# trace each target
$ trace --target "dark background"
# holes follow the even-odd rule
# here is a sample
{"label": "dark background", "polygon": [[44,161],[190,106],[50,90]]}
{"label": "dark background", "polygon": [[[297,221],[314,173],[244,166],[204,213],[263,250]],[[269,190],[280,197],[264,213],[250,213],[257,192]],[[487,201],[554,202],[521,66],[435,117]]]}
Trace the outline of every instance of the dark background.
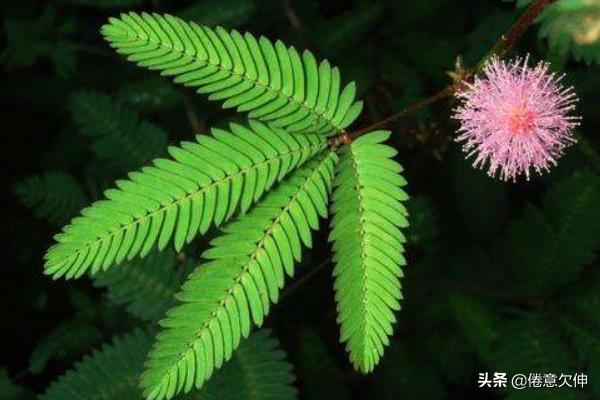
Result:
{"label": "dark background", "polygon": [[[566,81],[574,86],[581,100],[578,112],[583,118],[578,144],[568,149],[559,166],[546,175],[512,183],[501,182],[471,168],[453,139],[457,126],[450,118],[453,100],[443,101],[392,125],[392,143],[399,151],[409,184],[411,219],[403,304],[392,345],[374,374],[364,377],[353,371],[338,340],[330,264],[312,274],[311,270],[328,258],[327,229],[317,234],[314,250],[307,252],[288,293],[267,319],[294,365],[301,398],[320,399],[557,398],[599,398],[600,394],[600,278],[595,254],[600,244],[600,158],[596,152],[600,110],[598,68],[549,48],[535,26],[522,39],[513,53],[554,61],[555,70],[567,73]],[[364,127],[409,104],[436,92],[452,81],[448,75],[460,54],[468,67],[475,64],[522,11],[511,2],[442,0],[430,1],[326,1],[234,0],[162,1],[114,1],[115,7],[98,8],[85,1],[4,1],[1,103],[0,172],[4,186],[0,233],[4,251],[0,284],[0,312],[5,339],[0,342],[0,363],[14,382],[38,393],[90,349],[139,323],[133,317],[106,300],[102,291],[86,280],[54,282],[42,275],[43,254],[60,227],[35,213],[43,205],[55,205],[65,213],[76,211],[60,204],[61,186],[39,186],[32,203],[16,188],[34,174],[62,171],[80,182],[89,200],[127,170],[88,168],[93,159],[92,139],[81,132],[69,99],[80,90],[93,90],[123,104],[168,133],[169,144],[192,138],[193,132],[241,118],[117,57],[101,38],[98,30],[108,17],[122,10],[161,10],[211,25],[220,24],[311,49],[320,59],[326,58],[340,67],[344,81],[355,80],[366,109],[353,128]],[[582,390],[497,391],[476,388],[478,372],[589,374],[589,384]],[[86,333],[78,345],[76,328],[73,348],[54,349],[41,371],[31,372],[30,355],[48,333],[71,320]],[[203,246],[183,250],[193,259]]]}

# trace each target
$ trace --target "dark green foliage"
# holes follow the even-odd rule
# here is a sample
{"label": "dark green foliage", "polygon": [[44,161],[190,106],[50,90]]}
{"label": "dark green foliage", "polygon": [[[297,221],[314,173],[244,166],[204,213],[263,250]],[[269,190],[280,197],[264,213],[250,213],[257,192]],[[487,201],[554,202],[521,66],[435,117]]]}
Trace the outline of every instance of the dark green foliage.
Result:
{"label": "dark green foliage", "polygon": [[149,113],[166,110],[170,109],[178,104],[180,100],[180,96],[176,89],[167,81],[161,78],[153,77],[124,85],[118,90],[115,97],[125,106],[141,113]]}
{"label": "dark green foliage", "polygon": [[76,21],[72,19],[66,19],[60,18],[55,9],[47,5],[38,17],[30,19],[6,19],[4,26],[7,42],[7,47],[3,50],[0,59],[7,68],[14,69],[28,67],[34,64],[41,58],[46,58],[50,59],[58,73],[64,76],[71,74],[75,68],[75,46],[67,39],[68,35],[73,33],[76,28]]}
{"label": "dark green foliage", "polygon": [[15,186],[15,192],[22,204],[31,209],[38,218],[43,218],[54,225],[60,226],[66,223],[89,201],[78,182],[73,177],[68,174],[60,172],[50,172],[42,175],[35,175],[27,178]]}
{"label": "dark green foliage", "polygon": [[[505,287],[496,287],[502,297],[515,294],[520,297],[526,297],[533,311],[518,311],[513,304],[504,306],[496,300],[483,300],[477,296],[468,296],[452,293],[449,303],[453,318],[475,348],[480,359],[496,371],[505,371],[511,374],[533,371],[540,373],[573,373],[581,371],[585,365],[590,376],[597,367],[591,361],[599,343],[595,328],[598,302],[596,291],[599,280],[593,279],[576,292],[563,294],[559,290],[585,274],[584,270],[594,259],[599,245],[597,211],[595,206],[600,195],[600,177],[584,170],[555,182],[542,196],[540,208],[528,203],[521,215],[508,228],[501,242],[496,265],[507,273]],[[526,391],[508,391],[508,399],[534,399],[538,398],[559,399],[580,399],[587,398],[579,389],[540,389],[534,393]],[[505,309],[518,314],[518,318],[503,322],[501,311]],[[542,312],[548,308],[554,312]]]}
{"label": "dark green foliage", "polygon": [[314,332],[306,328],[301,331],[299,338],[300,341],[298,355],[298,361],[302,379],[301,383],[305,398],[315,400],[346,400],[351,398],[349,389],[344,383],[343,371],[329,351],[322,339]]}
{"label": "dark green foliage", "polygon": [[[506,371],[511,375],[520,371],[539,371],[539,373],[550,373],[556,371],[569,371],[568,373],[578,371],[571,358],[571,354],[565,342],[557,331],[554,325],[542,317],[533,316],[504,325],[501,331],[502,339],[498,341],[498,347],[490,361],[494,369]],[[506,399],[533,399],[537,398],[552,399],[583,399],[587,397],[581,390],[566,388],[541,389],[538,393],[512,391]]]}
{"label": "dark green foliage", "polygon": [[[548,44],[551,49],[563,58],[571,55],[577,60],[582,60],[589,64],[593,63],[600,64],[600,36],[599,32],[600,16],[600,2],[596,0],[559,0],[545,11],[539,19],[540,25],[539,36],[548,40]],[[533,0],[517,0],[517,6],[524,6],[530,4]]]}
{"label": "dark green foliage", "polygon": [[[581,289],[567,295],[562,300],[556,307],[557,311],[560,315],[558,318],[558,324],[564,331],[569,338],[570,343],[573,348],[573,352],[579,365],[585,366],[593,377],[600,372],[600,329],[600,320],[597,311],[600,306],[600,282],[598,273],[594,272],[593,276],[585,283]],[[600,384],[596,381],[590,381],[590,388],[595,396],[600,395]]]}
{"label": "dark green foliage", "polygon": [[477,359],[473,354],[471,345],[461,335],[456,332],[451,330],[447,327],[423,336],[420,342],[415,343],[415,347],[423,361],[418,365],[426,369],[425,373],[437,375],[445,384],[445,392],[451,387],[461,386],[470,387],[473,381],[473,373],[477,368]]}
{"label": "dark green foliage", "polygon": [[75,365],[74,369],[69,371],[51,385],[39,399],[43,400],[53,400],[77,398],[90,398],[118,400],[128,400],[141,398],[135,382],[146,353],[151,343],[151,336],[146,332],[139,330],[129,334],[115,339],[112,343],[103,345],[101,349],[96,350]]}
{"label": "dark green foliage", "polygon": [[58,326],[40,340],[30,356],[29,372],[36,374],[40,374],[51,360],[72,360],[73,357],[81,354],[98,342],[101,336],[99,330],[90,323],[77,320],[68,321]]}
{"label": "dark green foliage", "polygon": [[[508,376],[525,373],[522,371],[535,371],[540,374],[557,373],[573,374],[581,372],[581,364],[576,364],[573,353],[563,335],[573,334],[567,330],[560,332],[557,322],[545,314],[527,314],[517,319],[502,323],[496,310],[476,298],[453,295],[453,308],[455,318],[470,342],[477,350],[481,361],[488,366],[488,371],[507,372]],[[583,399],[587,398],[581,389],[565,388],[538,388],[531,390],[518,391],[510,388],[505,389],[507,399]]]}
{"label": "dark green foliage", "polygon": [[584,268],[596,258],[596,253],[600,247],[600,232],[597,228],[600,224],[600,213],[597,207],[600,201],[600,177],[584,170],[556,183],[546,193],[542,199],[541,209],[529,204],[519,219],[509,227],[506,246],[508,251],[506,263],[510,268],[514,280],[513,289],[516,293],[528,295],[545,294],[567,284],[580,276]]}
{"label": "dark green foliage", "polygon": [[32,398],[27,389],[16,384],[11,380],[6,369],[2,368],[0,370],[0,392],[2,400],[23,400]]}
{"label": "dark green foliage", "polygon": [[487,360],[491,357],[493,350],[492,346],[501,339],[500,334],[497,329],[500,323],[488,304],[475,297],[454,292],[450,292],[446,300],[450,312],[454,320],[463,331],[467,339],[471,342],[480,358]]}
{"label": "dark green foliage", "polygon": [[243,398],[250,400],[289,400],[297,398],[297,391],[292,385],[295,379],[292,373],[292,366],[285,361],[285,353],[280,349],[277,341],[271,337],[268,330],[259,330],[252,334],[249,339],[242,344],[233,357],[232,361],[216,372],[214,376],[206,385],[201,392],[182,397],[201,400],[235,400]]}
{"label": "dark green foliage", "polygon": [[[118,337],[86,357],[50,386],[39,400],[93,399],[102,400],[135,400],[143,398],[137,384],[137,377],[142,372],[144,358],[152,343],[152,336],[145,331],[137,330],[132,333]],[[294,380],[290,366],[284,359],[285,354],[279,349],[278,342],[269,335],[268,331],[257,331],[245,342],[236,353],[233,360],[225,367],[217,372],[204,391],[180,397],[177,399],[234,399],[245,398],[255,400],[286,400],[295,398],[295,391],[290,385]]]}
{"label": "dark green foliage", "polygon": [[95,92],[83,91],[75,94],[71,97],[69,102],[73,118],[79,127],[81,133],[92,141],[91,148],[95,155],[108,167],[120,172],[124,172],[141,166],[165,152],[167,144],[167,135],[161,128],[149,122],[140,120],[136,113],[119,104],[112,101],[109,96]]}
{"label": "dark green foliage", "polygon": [[[394,344],[393,350],[386,357],[376,375],[376,380],[375,393],[378,399],[387,400],[391,400],[400,398],[432,400],[445,398],[445,390],[444,385],[440,378],[434,371],[413,349],[411,345],[399,341]],[[427,387],[427,391],[422,389]]]}
{"label": "dark green foliage", "polygon": [[175,296],[185,277],[191,271],[192,259],[180,265],[173,251],[158,252],[154,251],[145,258],[123,262],[117,267],[94,276],[94,286],[106,288],[108,297],[117,304],[124,305],[130,313],[143,320],[155,321],[162,317],[167,310],[172,306],[175,300]]}

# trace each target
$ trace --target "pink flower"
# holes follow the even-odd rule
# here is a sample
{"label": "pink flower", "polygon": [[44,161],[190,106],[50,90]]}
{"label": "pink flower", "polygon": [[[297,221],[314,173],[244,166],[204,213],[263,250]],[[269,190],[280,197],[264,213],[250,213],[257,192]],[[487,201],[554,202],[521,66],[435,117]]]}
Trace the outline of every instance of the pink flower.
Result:
{"label": "pink flower", "polygon": [[569,115],[574,108],[577,98],[571,87],[565,88],[560,82],[563,76],[558,77],[548,71],[550,65],[546,62],[540,62],[534,67],[528,66],[528,58],[507,62],[494,58],[486,65],[482,78],[476,77],[473,83],[466,83],[466,89],[457,93],[457,97],[464,101],[454,111],[453,118],[459,120],[461,125],[456,141],[461,143],[468,157],[475,155],[474,166],[482,168],[487,164],[489,176],[495,176],[498,172],[502,180],[515,179],[524,173],[528,180],[531,166],[538,174],[548,170],[551,166],[555,165],[566,147],[575,142],[572,133],[573,128],[579,124],[579,117]]}

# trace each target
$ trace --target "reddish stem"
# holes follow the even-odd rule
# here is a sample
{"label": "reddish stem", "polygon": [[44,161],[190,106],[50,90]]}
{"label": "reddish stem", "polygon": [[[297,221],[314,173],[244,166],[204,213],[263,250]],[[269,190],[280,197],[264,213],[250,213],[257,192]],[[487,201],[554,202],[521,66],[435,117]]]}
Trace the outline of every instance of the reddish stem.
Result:
{"label": "reddish stem", "polygon": [[474,75],[480,72],[489,59],[494,56],[503,57],[515,44],[527,29],[543,11],[547,7],[558,0],[535,0],[527,9],[510,27],[499,39],[487,54],[482,59],[474,70],[464,74],[461,81],[457,82],[446,87],[432,96],[413,104],[386,118],[369,126],[350,133],[344,133],[341,135],[348,135],[351,140],[367,132],[384,127],[406,116],[423,107],[427,106],[452,95],[461,87],[464,81],[469,79]]}

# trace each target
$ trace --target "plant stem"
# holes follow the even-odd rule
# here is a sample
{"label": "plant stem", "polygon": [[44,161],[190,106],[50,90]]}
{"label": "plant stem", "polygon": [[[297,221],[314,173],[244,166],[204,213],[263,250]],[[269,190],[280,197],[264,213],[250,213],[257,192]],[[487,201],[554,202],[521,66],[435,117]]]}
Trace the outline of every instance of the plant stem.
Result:
{"label": "plant stem", "polygon": [[282,6],[285,14],[291,25],[293,29],[304,46],[304,47],[308,48],[310,47],[308,41],[306,37],[305,32],[300,19],[298,15],[289,0],[282,0]]}
{"label": "plant stem", "polygon": [[365,133],[388,125],[414,112],[423,107],[427,106],[452,95],[467,81],[477,74],[481,72],[489,59],[495,56],[501,58],[512,48],[528,28],[543,11],[547,7],[558,0],[535,0],[527,9],[509,28],[498,40],[486,55],[481,59],[473,70],[461,73],[461,79],[457,82],[453,83],[430,97],[413,104],[386,118],[369,126],[347,134],[351,140]]}
{"label": "plant stem", "polygon": [[412,113],[421,108],[434,103],[446,97],[451,95],[461,86],[462,82],[458,82],[447,87],[430,97],[415,103],[403,109],[397,113],[382,120],[365,128],[349,133],[349,138],[353,139],[363,134],[385,126]]}
{"label": "plant stem", "polygon": [[306,273],[299,279],[293,284],[288,287],[287,289],[283,291],[280,297],[280,300],[286,298],[299,287],[309,280],[319,272],[325,267],[332,261],[331,257],[330,257],[320,262],[316,267]]}
{"label": "plant stem", "polygon": [[183,88],[178,92],[180,92],[188,121],[194,135],[199,134],[206,133],[206,127],[203,121],[199,119],[194,109],[193,105],[193,101],[190,96],[188,92]]}
{"label": "plant stem", "polygon": [[537,0],[528,7],[528,8],[521,16],[500,38],[491,49],[487,55],[477,64],[476,72],[480,72],[489,59],[495,56],[502,58],[517,42],[527,29],[544,10],[548,6],[556,2],[558,0]]}

